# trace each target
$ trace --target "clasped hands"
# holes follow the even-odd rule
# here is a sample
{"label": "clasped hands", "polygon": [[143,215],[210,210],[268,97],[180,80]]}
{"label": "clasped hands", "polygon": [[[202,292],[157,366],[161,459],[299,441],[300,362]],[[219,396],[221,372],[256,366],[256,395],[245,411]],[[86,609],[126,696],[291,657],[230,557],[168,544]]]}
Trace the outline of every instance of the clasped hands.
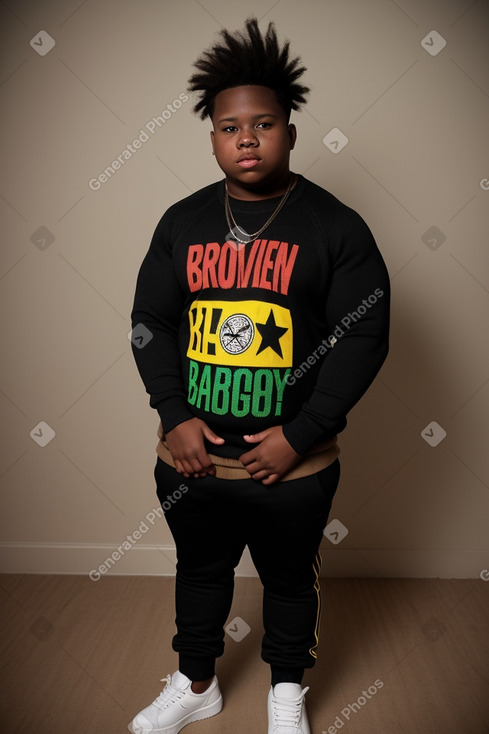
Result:
{"label": "clasped hands", "polygon": [[[253,435],[247,435],[242,438],[252,446],[251,450],[241,455],[239,459],[252,478],[266,485],[273,484],[289,471],[301,458],[285,438],[281,426],[277,425]],[[216,469],[209,456],[204,444],[204,438],[215,445],[222,445],[224,440],[212,431],[202,419],[192,418],[179,424],[166,434],[167,445],[175,464],[176,471],[186,477],[203,477],[207,475],[215,475]]]}

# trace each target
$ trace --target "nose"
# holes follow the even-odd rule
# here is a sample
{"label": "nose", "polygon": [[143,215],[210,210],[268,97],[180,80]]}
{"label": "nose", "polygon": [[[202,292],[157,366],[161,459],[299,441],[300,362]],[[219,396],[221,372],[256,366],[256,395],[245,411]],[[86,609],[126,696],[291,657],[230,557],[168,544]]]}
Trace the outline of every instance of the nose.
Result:
{"label": "nose", "polygon": [[253,131],[249,130],[243,130],[242,134],[239,136],[238,143],[238,148],[243,148],[254,147],[258,145],[258,141],[256,136]]}

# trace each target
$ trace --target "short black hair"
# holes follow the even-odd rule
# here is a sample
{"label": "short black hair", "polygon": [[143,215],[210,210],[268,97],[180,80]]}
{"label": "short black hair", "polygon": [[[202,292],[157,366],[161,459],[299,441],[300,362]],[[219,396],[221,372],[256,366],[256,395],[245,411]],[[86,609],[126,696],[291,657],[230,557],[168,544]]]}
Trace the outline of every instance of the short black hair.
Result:
{"label": "short black hair", "polygon": [[261,35],[256,17],[251,17],[246,20],[245,26],[247,34],[238,32],[232,34],[225,29],[220,31],[223,41],[217,43],[201,55],[193,65],[199,70],[190,77],[188,91],[200,93],[199,99],[192,110],[204,120],[207,116],[212,118],[215,98],[219,92],[229,88],[245,85],[259,85],[274,89],[278,101],[289,119],[291,110],[297,110],[306,102],[305,95],[311,90],[307,87],[296,82],[306,69],[302,66],[300,57],[290,58],[289,53],[290,42],[286,40],[281,50],[277,37],[274,24],[270,21],[265,37]]}

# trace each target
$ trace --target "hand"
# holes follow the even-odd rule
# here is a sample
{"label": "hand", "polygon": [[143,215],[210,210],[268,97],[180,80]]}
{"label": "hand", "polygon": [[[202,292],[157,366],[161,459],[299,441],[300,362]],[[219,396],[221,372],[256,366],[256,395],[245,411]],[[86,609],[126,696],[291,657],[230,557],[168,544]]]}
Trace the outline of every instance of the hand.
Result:
{"label": "hand", "polygon": [[203,477],[209,474],[215,476],[216,470],[206,450],[204,443],[204,438],[217,445],[224,444],[224,439],[218,436],[209,428],[205,422],[197,418],[192,418],[179,424],[165,435],[167,444],[175,464],[176,471],[186,477]]}
{"label": "hand", "polygon": [[277,481],[285,474],[300,460],[301,456],[294,450],[285,437],[281,426],[275,426],[253,435],[242,436],[247,443],[256,443],[260,444],[248,452],[240,456],[240,460],[253,479],[260,481],[266,485],[272,484]]}

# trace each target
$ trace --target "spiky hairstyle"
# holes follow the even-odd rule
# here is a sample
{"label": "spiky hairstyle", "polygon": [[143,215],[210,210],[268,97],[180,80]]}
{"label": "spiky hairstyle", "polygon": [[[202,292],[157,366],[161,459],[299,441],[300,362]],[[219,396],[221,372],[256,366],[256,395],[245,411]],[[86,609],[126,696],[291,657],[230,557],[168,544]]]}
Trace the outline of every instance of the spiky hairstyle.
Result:
{"label": "spiky hairstyle", "polygon": [[305,95],[311,90],[296,82],[307,69],[301,65],[301,57],[289,58],[290,41],[286,41],[281,50],[277,37],[274,24],[270,22],[264,38],[260,32],[257,19],[251,16],[245,24],[247,34],[238,32],[232,34],[224,28],[219,32],[224,42],[219,42],[203,53],[194,64],[199,71],[190,77],[188,91],[199,93],[199,99],[192,110],[203,120],[207,117],[212,117],[216,95],[226,89],[243,85],[258,85],[268,87],[274,90],[278,101],[285,111],[288,119],[292,110],[297,110],[306,102]]}

